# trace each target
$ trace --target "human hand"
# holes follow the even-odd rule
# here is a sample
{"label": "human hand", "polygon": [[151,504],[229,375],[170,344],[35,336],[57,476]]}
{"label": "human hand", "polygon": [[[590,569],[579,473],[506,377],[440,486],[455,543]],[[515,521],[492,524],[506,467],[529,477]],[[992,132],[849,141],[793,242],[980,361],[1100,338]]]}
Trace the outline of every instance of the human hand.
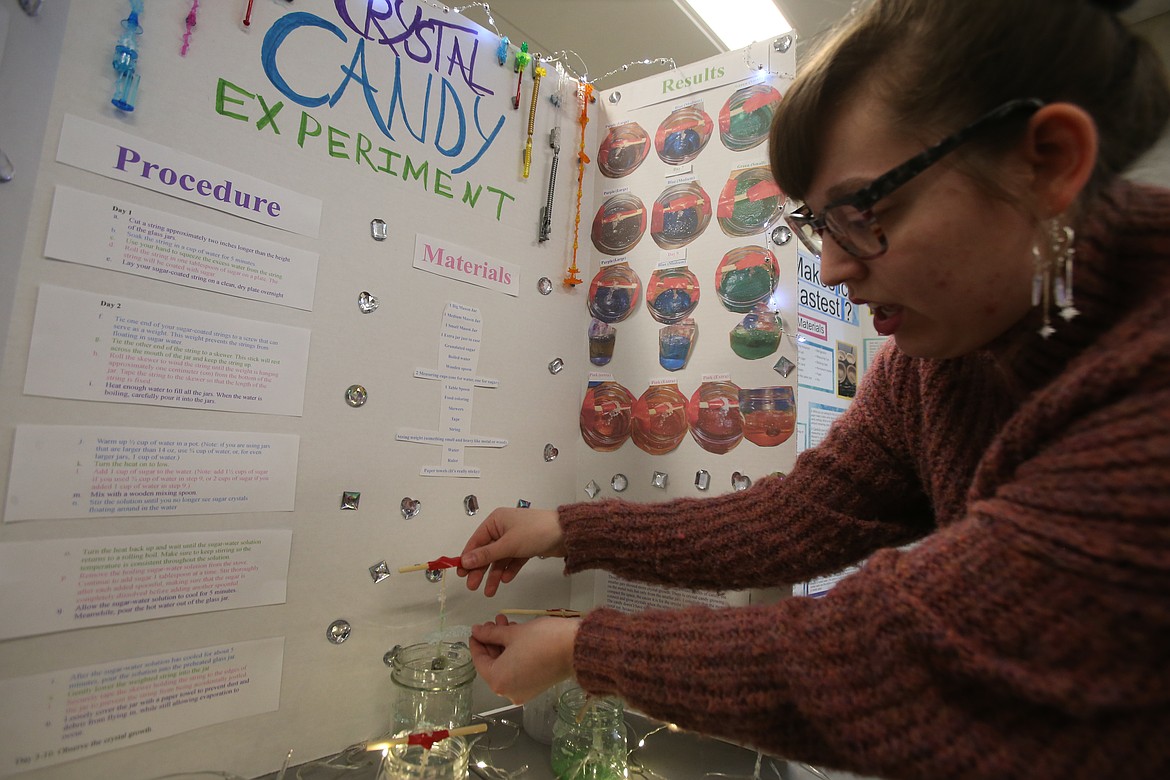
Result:
{"label": "human hand", "polygon": [[573,647],[580,619],[538,618],[526,623],[510,623],[504,615],[498,615],[495,621],[473,626],[470,644],[472,659],[478,674],[494,693],[506,697],[515,704],[522,704],[558,682],[572,676]]}
{"label": "human hand", "polygon": [[561,557],[565,555],[563,538],[556,510],[523,508],[495,508],[472,534],[461,555],[461,566],[457,568],[458,576],[467,578],[467,587],[475,591],[486,578],[485,596],[493,596],[501,583],[511,582],[529,559],[534,556],[552,556]]}

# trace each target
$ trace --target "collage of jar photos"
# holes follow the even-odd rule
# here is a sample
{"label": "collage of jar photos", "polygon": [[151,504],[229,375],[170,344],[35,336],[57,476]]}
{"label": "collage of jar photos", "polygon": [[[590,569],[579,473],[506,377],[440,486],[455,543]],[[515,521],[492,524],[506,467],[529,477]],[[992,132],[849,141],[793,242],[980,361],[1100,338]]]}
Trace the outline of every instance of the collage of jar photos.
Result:
{"label": "collage of jar photos", "polygon": [[[769,174],[767,140],[772,117],[783,97],[776,80],[761,76],[651,105],[616,120],[603,113],[593,160],[601,176],[599,204],[591,220],[590,238],[597,269],[587,291],[589,358],[597,377],[623,349],[637,351],[633,358],[648,371],[679,372],[679,379],[656,379],[638,396],[613,379],[591,381],[579,415],[583,440],[596,451],[616,451],[630,438],[645,453],[660,455],[673,451],[690,435],[700,448],[717,455],[729,452],[745,440],[759,447],[773,447],[791,438],[797,421],[793,386],[795,362],[780,354],[783,339],[790,338],[775,295],[782,276],[775,250],[794,238],[782,219],[786,198]],[[767,386],[742,386],[731,379],[745,362],[775,364],[775,372],[752,370],[750,376],[775,376]],[[695,313],[702,305],[703,338]],[[657,339],[646,339],[647,328],[656,328]],[[697,371],[685,371],[697,361],[704,367]]]}

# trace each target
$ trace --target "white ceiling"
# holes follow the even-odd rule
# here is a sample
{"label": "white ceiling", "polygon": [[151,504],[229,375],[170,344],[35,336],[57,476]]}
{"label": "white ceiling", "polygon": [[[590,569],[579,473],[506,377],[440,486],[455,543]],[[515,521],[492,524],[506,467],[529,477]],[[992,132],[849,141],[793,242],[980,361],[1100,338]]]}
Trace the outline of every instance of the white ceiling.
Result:
{"label": "white ceiling", "polygon": [[[672,58],[679,67],[704,59],[722,50],[706,32],[697,26],[675,0],[489,0],[491,14],[500,33],[508,36],[515,46],[526,40],[532,51],[545,54],[570,49],[580,58],[570,55],[566,62],[574,73],[587,75],[592,80],[618,69],[598,83],[599,88],[610,88],[666,69],[662,64],[632,65],[622,72],[621,66],[647,59]],[[852,5],[852,0],[774,0],[805,44],[843,17]],[[1140,0],[1123,16],[1129,23],[1170,12],[1170,0]],[[463,13],[488,27],[481,8],[468,7]],[[761,30],[761,39],[782,31]]]}

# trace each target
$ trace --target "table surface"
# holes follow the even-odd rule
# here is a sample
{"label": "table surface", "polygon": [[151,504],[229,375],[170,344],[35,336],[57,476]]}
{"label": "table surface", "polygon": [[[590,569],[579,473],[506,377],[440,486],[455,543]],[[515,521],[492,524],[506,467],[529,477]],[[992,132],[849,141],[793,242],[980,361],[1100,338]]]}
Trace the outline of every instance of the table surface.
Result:
{"label": "table surface", "polygon": [[[647,780],[707,780],[711,778],[736,778],[766,780],[865,780],[844,773],[823,771],[792,762],[758,754],[754,751],[716,739],[666,728],[663,724],[628,711],[625,717],[629,732],[630,764],[629,777]],[[532,738],[522,729],[522,708],[516,706],[476,716],[472,722],[488,722],[489,730],[474,741],[471,756],[471,780],[555,780],[550,761],[550,747]],[[379,780],[380,754],[351,749],[338,755],[288,768],[284,780]],[[277,773],[271,773],[255,780],[276,780]]]}

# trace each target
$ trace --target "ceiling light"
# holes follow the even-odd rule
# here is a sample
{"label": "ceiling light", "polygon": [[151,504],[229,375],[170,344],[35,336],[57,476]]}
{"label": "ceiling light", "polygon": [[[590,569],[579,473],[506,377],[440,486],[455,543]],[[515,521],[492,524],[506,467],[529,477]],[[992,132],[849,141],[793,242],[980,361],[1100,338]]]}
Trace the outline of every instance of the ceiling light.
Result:
{"label": "ceiling light", "polygon": [[741,49],[754,41],[793,30],[773,0],[674,0],[714,42],[726,50]]}

